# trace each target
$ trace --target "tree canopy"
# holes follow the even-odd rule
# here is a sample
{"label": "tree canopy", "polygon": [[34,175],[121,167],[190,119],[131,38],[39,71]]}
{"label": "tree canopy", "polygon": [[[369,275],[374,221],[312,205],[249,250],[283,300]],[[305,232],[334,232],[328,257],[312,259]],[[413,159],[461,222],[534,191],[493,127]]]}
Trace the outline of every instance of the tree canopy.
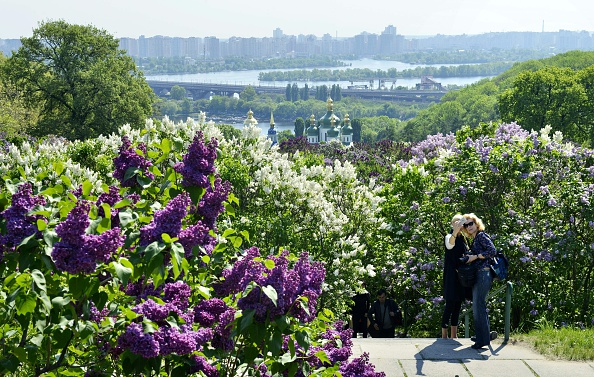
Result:
{"label": "tree canopy", "polygon": [[134,62],[124,51],[119,49],[118,41],[106,32],[91,26],[72,25],[61,20],[41,23],[39,27],[33,31],[33,37],[21,39],[22,46],[1,66],[6,81],[22,92],[29,108],[40,108],[39,119],[30,132],[37,136],[52,134],[63,136],[71,140],[88,138],[113,133],[122,125],[128,123],[134,126],[141,126],[152,112],[153,92],[146,82],[142,73],[138,71]]}

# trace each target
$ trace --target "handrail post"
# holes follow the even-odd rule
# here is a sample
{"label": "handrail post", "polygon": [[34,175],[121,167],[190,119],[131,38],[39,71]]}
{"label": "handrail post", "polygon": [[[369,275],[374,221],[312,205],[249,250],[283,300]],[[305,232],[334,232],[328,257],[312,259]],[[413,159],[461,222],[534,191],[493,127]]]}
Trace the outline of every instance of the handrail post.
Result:
{"label": "handrail post", "polygon": [[504,319],[505,325],[505,329],[504,342],[507,342],[509,340],[510,328],[511,306],[511,304],[513,289],[513,285],[512,283],[508,281],[507,284],[506,295],[505,312]]}

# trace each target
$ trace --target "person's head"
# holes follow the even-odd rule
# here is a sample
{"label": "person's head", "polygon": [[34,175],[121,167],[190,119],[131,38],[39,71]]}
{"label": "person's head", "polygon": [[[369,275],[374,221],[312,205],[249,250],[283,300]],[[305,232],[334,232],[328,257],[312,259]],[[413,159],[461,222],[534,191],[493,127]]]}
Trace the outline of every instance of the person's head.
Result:
{"label": "person's head", "polygon": [[464,225],[464,231],[468,234],[473,235],[477,233],[479,231],[484,231],[485,228],[483,223],[481,219],[477,217],[474,213],[470,213],[468,214],[464,214],[463,216],[466,220],[465,224]]}
{"label": "person's head", "polygon": [[461,222],[461,225],[465,223],[466,221],[465,217],[461,214],[457,214],[455,215],[454,215],[451,221],[452,228],[453,227],[454,227],[456,223]]}
{"label": "person's head", "polygon": [[378,299],[380,303],[384,303],[386,299],[387,295],[387,293],[385,289],[380,289],[378,292]]}

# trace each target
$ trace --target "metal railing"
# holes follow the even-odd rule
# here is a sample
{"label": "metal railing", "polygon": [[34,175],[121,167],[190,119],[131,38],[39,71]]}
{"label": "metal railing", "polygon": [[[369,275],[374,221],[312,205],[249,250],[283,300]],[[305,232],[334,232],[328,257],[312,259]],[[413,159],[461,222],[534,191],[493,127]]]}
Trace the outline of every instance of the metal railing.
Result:
{"label": "metal railing", "polygon": [[[511,312],[511,302],[513,291],[513,285],[509,280],[506,284],[501,286],[494,290],[490,291],[487,298],[489,298],[500,295],[505,290],[505,301],[504,324],[504,342],[507,342],[509,339],[510,330]],[[469,318],[472,311],[472,306],[464,311],[465,325],[465,338],[469,338]]]}

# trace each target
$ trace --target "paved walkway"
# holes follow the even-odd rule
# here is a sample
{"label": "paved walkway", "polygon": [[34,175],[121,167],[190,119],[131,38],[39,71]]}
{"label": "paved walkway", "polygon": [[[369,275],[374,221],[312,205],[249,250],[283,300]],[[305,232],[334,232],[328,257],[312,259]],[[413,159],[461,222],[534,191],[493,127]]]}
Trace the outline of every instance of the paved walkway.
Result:
{"label": "paved walkway", "polygon": [[594,362],[578,362],[551,360],[522,345],[503,344],[500,340],[493,341],[490,347],[479,350],[473,350],[470,346],[474,343],[469,339],[396,338],[392,339],[353,338],[353,358],[365,352],[369,354],[371,363],[375,365],[377,371],[382,371],[386,373],[386,377],[408,377],[417,376],[440,377],[503,377],[507,376],[522,377],[594,377]]}

